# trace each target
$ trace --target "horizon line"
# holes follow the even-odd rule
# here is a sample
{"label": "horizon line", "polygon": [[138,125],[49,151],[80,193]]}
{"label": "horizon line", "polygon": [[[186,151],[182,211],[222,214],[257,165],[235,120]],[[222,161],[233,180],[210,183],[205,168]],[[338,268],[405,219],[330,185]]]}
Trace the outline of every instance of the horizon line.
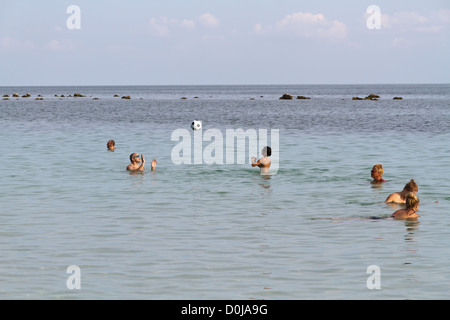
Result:
{"label": "horizon line", "polygon": [[275,83],[271,84],[208,84],[82,84],[60,85],[0,85],[0,88],[7,87],[118,87],[133,86],[137,87],[152,86],[298,86],[334,86],[357,85],[450,85],[450,83],[440,82],[427,82],[419,83],[421,82],[413,83],[391,83],[385,82],[387,83],[283,83],[279,84]]}

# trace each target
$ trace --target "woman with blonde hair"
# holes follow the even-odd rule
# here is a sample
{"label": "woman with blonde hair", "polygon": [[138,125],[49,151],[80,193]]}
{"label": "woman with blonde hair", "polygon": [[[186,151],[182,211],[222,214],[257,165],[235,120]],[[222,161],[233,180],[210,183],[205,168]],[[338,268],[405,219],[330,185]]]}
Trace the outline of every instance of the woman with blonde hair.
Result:
{"label": "woman with blonde hair", "polygon": [[417,196],[414,192],[410,192],[406,195],[406,199],[405,202],[406,206],[405,209],[400,209],[394,212],[392,216],[395,219],[407,220],[408,219],[415,219],[419,217],[420,216],[416,213],[419,207],[419,200]]}
{"label": "woman with blonde hair", "polygon": [[374,180],[373,179],[372,183],[382,183],[387,181],[382,178],[383,172],[383,168],[382,164],[377,164],[375,165],[374,165],[371,171],[371,176]]}

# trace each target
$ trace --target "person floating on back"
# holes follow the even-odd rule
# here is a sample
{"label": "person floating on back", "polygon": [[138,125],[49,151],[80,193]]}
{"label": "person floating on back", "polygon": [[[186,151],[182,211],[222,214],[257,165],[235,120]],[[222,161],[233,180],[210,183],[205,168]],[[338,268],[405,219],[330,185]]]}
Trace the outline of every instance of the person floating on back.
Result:
{"label": "person floating on back", "polygon": [[371,176],[373,179],[371,183],[381,183],[386,182],[386,180],[382,178],[383,172],[383,167],[381,164],[377,164],[375,165],[374,165],[371,171]]}
{"label": "person floating on back", "polygon": [[385,201],[385,203],[405,203],[406,201],[406,196],[411,192],[415,194],[418,192],[418,187],[414,179],[412,179],[405,185],[404,189],[400,192],[396,192],[389,195]]}
{"label": "person floating on back", "polygon": [[[131,163],[127,166],[126,170],[131,171],[143,171],[145,170],[144,165],[145,167],[145,159],[143,155],[140,155],[136,153],[132,153],[130,156],[130,161]],[[151,170],[155,170],[155,169],[157,162],[155,158],[151,163]]]}
{"label": "person floating on back", "polygon": [[414,192],[410,192],[406,195],[405,204],[406,204],[406,208],[404,209],[400,209],[394,212],[392,216],[394,219],[409,220],[414,220],[418,218],[419,216],[416,211],[418,210],[419,206],[419,200],[415,193]]}
{"label": "person floating on back", "polygon": [[258,166],[260,169],[261,174],[268,174],[271,163],[271,159],[269,158],[271,155],[271,147],[267,146],[263,148],[262,153],[263,157],[258,160],[257,161],[256,157],[252,157],[252,167],[254,167]]}

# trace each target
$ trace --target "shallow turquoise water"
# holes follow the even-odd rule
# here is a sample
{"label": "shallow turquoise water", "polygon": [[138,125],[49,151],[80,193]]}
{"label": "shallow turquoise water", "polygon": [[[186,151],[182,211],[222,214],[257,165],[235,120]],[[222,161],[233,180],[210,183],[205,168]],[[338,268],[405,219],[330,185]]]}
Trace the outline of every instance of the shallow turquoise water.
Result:
{"label": "shallow turquoise water", "polygon": [[[3,151],[0,155],[0,217],[0,297],[6,299],[410,299],[449,299],[449,224],[447,216],[450,212],[449,87],[389,86],[376,88],[381,101],[351,101],[352,96],[374,93],[367,87],[354,86],[300,87],[255,86],[251,87],[1,88],[4,93],[22,92],[43,93],[45,101],[21,100],[0,101],[0,134]],[[169,139],[174,129],[188,127],[192,119],[203,119],[204,131],[210,128],[267,128],[280,130],[280,167],[276,175],[264,177],[248,165],[174,165],[170,152],[176,143]],[[412,177],[419,184],[420,220],[411,222],[367,218],[390,216],[396,208],[383,203],[388,194],[401,190]],[[143,153],[149,163],[153,157],[158,159],[157,171],[130,175],[125,169],[131,152]],[[70,290],[66,284],[69,265],[79,266],[81,273],[81,289]],[[373,264],[381,269],[381,289],[370,290],[365,283],[370,275],[366,271]],[[370,185],[370,170],[375,163],[383,163],[386,183],[381,186]],[[312,96],[310,101],[278,101],[285,89]],[[101,100],[57,98],[52,93],[67,94],[82,91]],[[111,97],[116,92],[122,95],[131,92],[132,100],[126,101]],[[117,150],[106,152],[106,141],[115,139]],[[402,94],[404,100],[395,105],[390,97]]]}

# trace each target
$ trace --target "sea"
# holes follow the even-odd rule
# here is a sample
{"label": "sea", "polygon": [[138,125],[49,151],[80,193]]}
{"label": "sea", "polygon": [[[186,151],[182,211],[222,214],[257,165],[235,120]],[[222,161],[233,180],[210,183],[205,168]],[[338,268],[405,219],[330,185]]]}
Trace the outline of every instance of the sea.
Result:
{"label": "sea", "polygon": [[[374,84],[370,85],[252,85],[0,87],[0,238],[0,299],[73,300],[354,300],[450,299],[450,160],[450,84]],[[259,168],[251,166],[249,156],[261,157],[261,151],[245,156],[245,162],[220,160],[220,148],[237,151],[238,144],[226,145],[227,130],[268,133],[276,167],[270,175],[260,175]],[[419,218],[414,221],[395,220],[389,217],[402,206],[383,203],[389,194],[400,191],[411,178],[418,184]],[[131,153],[143,154],[146,161],[144,173],[126,171]],[[178,161],[180,145],[190,145],[201,161]],[[383,165],[385,183],[372,185],[370,171],[378,163]],[[202,155],[211,155],[211,146],[215,146],[216,162],[205,161]],[[202,130],[194,131],[190,126],[195,119],[202,122]],[[116,144],[115,151],[107,151],[106,144],[111,138]],[[207,132],[221,133],[224,138],[208,139]],[[195,134],[203,139],[200,148],[194,146]],[[354,100],[371,94],[379,95],[377,99]],[[187,160],[191,150],[184,148],[181,153]],[[156,170],[150,170],[150,161],[157,159]],[[279,99],[285,93],[292,95],[293,99]],[[176,132],[184,132],[184,138],[177,137]]]}

